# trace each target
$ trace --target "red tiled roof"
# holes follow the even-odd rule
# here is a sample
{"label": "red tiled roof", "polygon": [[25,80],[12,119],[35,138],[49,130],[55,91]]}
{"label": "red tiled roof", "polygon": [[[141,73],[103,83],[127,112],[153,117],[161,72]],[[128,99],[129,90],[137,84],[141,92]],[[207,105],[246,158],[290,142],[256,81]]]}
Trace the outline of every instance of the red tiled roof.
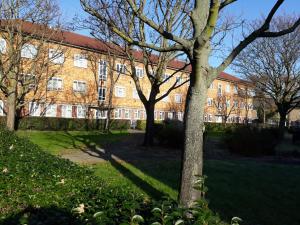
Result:
{"label": "red tiled roof", "polygon": [[[68,44],[74,46],[88,49],[105,53],[109,50],[113,49],[117,51],[121,55],[125,56],[120,47],[107,43],[101,41],[97,39],[69,31],[57,30],[48,27],[44,25],[34,24],[30,22],[24,21],[20,21],[22,28],[22,32],[30,34],[35,34],[36,36],[41,35],[47,33],[52,37],[48,37],[53,41],[60,42],[64,44]],[[224,72],[221,72],[217,78],[235,82],[247,82],[239,78]],[[175,60],[170,61],[168,65],[170,68],[174,68],[178,69],[183,68],[186,64],[186,62],[179,60],[173,59]],[[138,60],[142,61],[143,57],[143,53],[140,51],[135,51],[134,55]],[[4,26],[11,21],[0,20],[0,27],[4,27]],[[154,62],[158,60],[158,56],[154,54],[150,56]],[[184,71],[191,71],[191,67],[190,64]],[[13,20],[12,24],[15,22]]]}

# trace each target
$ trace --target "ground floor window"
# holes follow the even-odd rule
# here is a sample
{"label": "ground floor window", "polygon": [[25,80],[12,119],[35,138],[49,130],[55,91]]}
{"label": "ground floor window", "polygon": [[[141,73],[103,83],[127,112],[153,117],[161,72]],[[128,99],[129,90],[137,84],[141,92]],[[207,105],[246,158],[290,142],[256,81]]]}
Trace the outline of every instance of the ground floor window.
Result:
{"label": "ground floor window", "polygon": [[114,118],[117,119],[121,119],[122,117],[122,109],[115,109],[114,112]]}
{"label": "ground floor window", "polygon": [[86,107],[81,105],[78,105],[77,108],[77,118],[85,118],[86,116]]}
{"label": "ground floor window", "polygon": [[30,102],[29,105],[29,115],[32,116],[40,116],[41,114],[41,107],[39,103],[35,102]]}
{"label": "ground floor window", "polygon": [[61,108],[61,117],[66,118],[72,118],[72,105],[62,105]]}
{"label": "ground floor window", "polygon": [[56,117],[57,113],[57,105],[55,104],[49,104],[48,106],[47,104],[45,111],[46,109],[45,116],[48,117]]}
{"label": "ground floor window", "polygon": [[95,118],[98,119],[106,119],[107,117],[107,111],[105,110],[95,110]]}

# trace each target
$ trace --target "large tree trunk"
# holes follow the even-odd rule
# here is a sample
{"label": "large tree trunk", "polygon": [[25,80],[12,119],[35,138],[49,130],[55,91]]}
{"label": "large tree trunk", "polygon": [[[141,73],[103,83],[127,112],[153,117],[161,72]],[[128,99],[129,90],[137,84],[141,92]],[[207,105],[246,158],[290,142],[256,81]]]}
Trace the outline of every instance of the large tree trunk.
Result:
{"label": "large tree trunk", "polygon": [[205,65],[199,58],[197,62],[194,61],[192,66],[193,70],[191,76],[191,84],[189,88],[188,93],[185,112],[185,137],[183,158],[182,165],[181,183],[180,192],[180,202],[183,206],[187,207],[191,207],[195,202],[195,201],[201,197],[201,193],[197,190],[193,188],[198,178],[197,176],[202,176],[203,164],[203,141],[204,123],[203,119],[206,100],[207,92],[207,83],[206,79],[207,75],[207,70],[205,69]]}
{"label": "large tree trunk", "polygon": [[286,118],[287,113],[283,111],[278,114],[280,114],[279,129],[279,137],[281,141],[284,137],[285,126]]}
{"label": "large tree trunk", "polygon": [[146,121],[146,130],[145,132],[143,145],[148,147],[153,145],[154,137],[154,115],[155,103],[153,102],[148,102],[147,106],[145,107],[147,116]]}
{"label": "large tree trunk", "polygon": [[8,130],[13,131],[15,130],[15,126],[16,110],[16,95],[15,91],[14,91],[10,93],[7,98],[7,120],[6,125],[8,129]]}

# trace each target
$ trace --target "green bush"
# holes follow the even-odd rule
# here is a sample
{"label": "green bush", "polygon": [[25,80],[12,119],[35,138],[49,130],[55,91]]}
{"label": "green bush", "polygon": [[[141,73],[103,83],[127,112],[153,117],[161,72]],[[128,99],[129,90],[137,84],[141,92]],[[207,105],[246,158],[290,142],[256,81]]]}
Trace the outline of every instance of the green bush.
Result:
{"label": "green bush", "polygon": [[209,133],[216,132],[224,132],[224,133],[229,131],[234,130],[239,127],[246,126],[243,124],[227,123],[228,124],[218,123],[210,123],[206,122],[205,125],[205,131]]}
{"label": "green bush", "polygon": [[136,129],[141,130],[146,130],[146,120],[137,120],[136,127]]}
{"label": "green bush", "polygon": [[[85,130],[96,130],[103,129],[105,125],[105,119],[98,119],[100,120],[92,119],[88,119],[66,118],[61,118],[39,117],[24,117],[19,121],[18,125],[18,129],[23,130],[29,129],[38,130],[51,130],[55,131],[64,130],[76,130],[80,131]],[[126,130],[130,128],[130,120],[111,120],[110,125],[111,130],[118,130],[122,129]],[[0,122],[1,124],[5,124],[5,117],[1,117]]]}
{"label": "green bush", "polygon": [[113,224],[142,224],[138,221],[144,220],[146,225],[155,222],[161,222],[161,224],[208,224],[224,224],[216,215],[209,210],[205,201],[199,201],[191,212],[195,216],[191,218],[186,218],[187,210],[179,207],[176,202],[168,200],[156,202],[153,202],[141,194],[132,191],[131,187],[121,183],[117,186],[111,186],[105,181],[94,175],[92,171],[87,168],[79,166],[69,161],[49,154],[45,152],[25,138],[18,137],[13,133],[0,128],[0,216],[0,224],[7,225],[28,224],[33,225],[44,224],[42,225],[65,224],[80,225]]}
{"label": "green bush", "polygon": [[245,127],[240,127],[231,132],[226,136],[225,140],[231,152],[242,155],[247,156],[271,155],[275,153],[275,148],[278,143],[278,137],[279,137],[277,129],[265,129],[253,127],[249,127],[243,126]]}

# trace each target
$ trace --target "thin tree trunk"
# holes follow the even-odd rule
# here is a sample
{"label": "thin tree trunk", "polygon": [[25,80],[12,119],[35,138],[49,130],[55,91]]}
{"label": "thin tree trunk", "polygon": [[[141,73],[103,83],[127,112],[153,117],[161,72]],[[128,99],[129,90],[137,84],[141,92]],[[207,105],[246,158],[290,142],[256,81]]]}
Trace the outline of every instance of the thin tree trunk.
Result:
{"label": "thin tree trunk", "polygon": [[281,141],[284,137],[285,126],[286,118],[287,113],[283,112],[278,113],[280,114],[279,129],[279,137]]}
{"label": "thin tree trunk", "polygon": [[148,105],[144,108],[146,108],[146,112],[147,116],[146,121],[146,130],[145,132],[143,145],[149,147],[147,146],[152,146],[154,141],[154,130],[153,132],[154,124],[154,113],[155,103],[148,102]]}
{"label": "thin tree trunk", "polygon": [[203,166],[203,141],[204,123],[203,119],[205,106],[206,101],[207,91],[206,73],[205,69],[198,62],[193,65],[193,70],[191,75],[195,80],[191,80],[191,86],[189,87],[186,105],[185,114],[185,139],[183,157],[182,164],[182,168],[180,194],[179,199],[181,204],[186,207],[191,207],[197,199],[201,198],[201,193],[193,188],[197,180],[197,176],[202,176]]}

